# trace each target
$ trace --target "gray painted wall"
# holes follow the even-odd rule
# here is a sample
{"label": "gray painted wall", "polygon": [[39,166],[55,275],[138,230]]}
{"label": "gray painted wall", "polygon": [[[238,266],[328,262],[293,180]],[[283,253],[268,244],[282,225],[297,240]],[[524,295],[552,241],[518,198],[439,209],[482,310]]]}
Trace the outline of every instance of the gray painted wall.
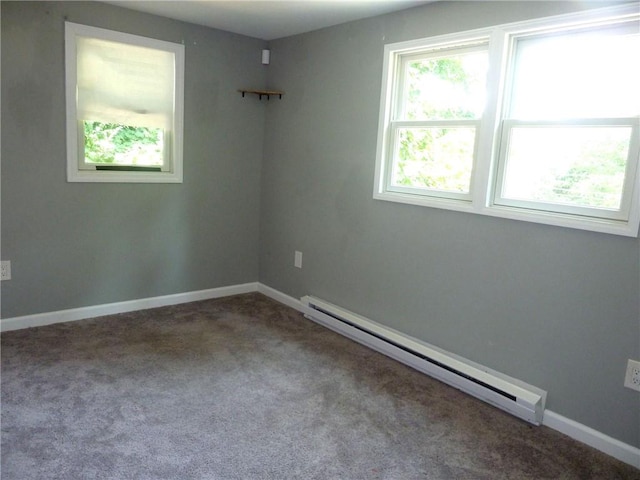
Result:
{"label": "gray painted wall", "polygon": [[[242,98],[237,88],[263,85],[267,74],[260,61],[264,41],[92,2],[2,2],[2,259],[12,260],[12,281],[2,282],[2,317],[11,317],[218,287],[257,281],[258,274],[259,194],[265,105],[251,98]],[[64,71],[64,19],[71,21],[185,44],[184,184],[99,184],[66,182]]]}
{"label": "gray painted wall", "polygon": [[[640,242],[636,239],[374,200],[372,196],[384,44],[571,11],[594,3],[545,2],[443,2],[271,42],[270,86],[287,92],[283,100],[268,105],[262,183],[260,281],[296,298],[310,293],[425,341],[547,390],[549,409],[630,444],[640,447],[640,412],[637,393],[622,387],[627,358],[640,358]],[[293,268],[294,250],[303,251],[303,269]]]}

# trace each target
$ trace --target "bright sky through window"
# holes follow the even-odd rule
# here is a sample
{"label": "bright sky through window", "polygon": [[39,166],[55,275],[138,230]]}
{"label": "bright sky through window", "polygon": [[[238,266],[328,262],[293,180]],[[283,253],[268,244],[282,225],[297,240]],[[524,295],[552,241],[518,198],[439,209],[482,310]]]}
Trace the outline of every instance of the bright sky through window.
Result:
{"label": "bright sky through window", "polygon": [[523,119],[547,119],[629,117],[640,114],[640,103],[638,92],[640,85],[640,59],[636,56],[640,50],[640,34],[614,35],[609,32],[601,32],[519,40],[517,48],[518,59],[513,84],[515,85],[510,118]]}

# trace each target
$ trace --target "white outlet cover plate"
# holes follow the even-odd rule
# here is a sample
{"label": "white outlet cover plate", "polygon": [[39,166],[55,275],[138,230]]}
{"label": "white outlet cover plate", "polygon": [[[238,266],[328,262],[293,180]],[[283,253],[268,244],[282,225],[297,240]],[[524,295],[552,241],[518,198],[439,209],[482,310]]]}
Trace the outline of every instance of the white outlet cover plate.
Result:
{"label": "white outlet cover plate", "polygon": [[640,391],[640,362],[629,359],[628,361],[624,385],[626,387],[635,390]]}
{"label": "white outlet cover plate", "polygon": [[11,278],[11,262],[9,261],[1,261],[0,264],[0,280],[10,280]]}

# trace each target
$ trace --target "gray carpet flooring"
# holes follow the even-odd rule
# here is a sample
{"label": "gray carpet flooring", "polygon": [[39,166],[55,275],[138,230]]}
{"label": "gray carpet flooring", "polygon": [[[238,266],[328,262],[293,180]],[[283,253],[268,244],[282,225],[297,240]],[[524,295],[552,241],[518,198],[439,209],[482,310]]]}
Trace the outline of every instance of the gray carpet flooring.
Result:
{"label": "gray carpet flooring", "polygon": [[296,311],[255,293],[4,333],[2,337],[2,479],[514,479],[640,479],[639,471],[548,428],[532,426],[309,321]]}

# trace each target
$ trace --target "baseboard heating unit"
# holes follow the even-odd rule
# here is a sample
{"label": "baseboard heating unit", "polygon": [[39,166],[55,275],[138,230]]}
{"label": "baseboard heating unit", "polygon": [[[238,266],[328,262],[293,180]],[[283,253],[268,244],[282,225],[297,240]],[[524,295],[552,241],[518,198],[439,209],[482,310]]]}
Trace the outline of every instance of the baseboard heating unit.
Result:
{"label": "baseboard heating unit", "polygon": [[301,299],[305,316],[316,322],[413,368],[437,379],[537,426],[542,423],[546,398],[545,391],[482,366],[458,356],[408,336],[337,306],[312,296],[306,296]]}

